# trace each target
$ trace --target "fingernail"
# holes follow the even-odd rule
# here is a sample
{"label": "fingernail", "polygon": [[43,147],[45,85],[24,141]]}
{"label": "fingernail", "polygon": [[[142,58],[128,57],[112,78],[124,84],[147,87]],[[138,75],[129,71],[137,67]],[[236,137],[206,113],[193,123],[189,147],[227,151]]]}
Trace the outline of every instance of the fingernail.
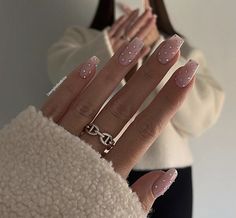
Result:
{"label": "fingernail", "polygon": [[155,181],[152,187],[152,192],[155,198],[157,198],[164,194],[169,188],[175,180],[177,176],[177,170],[175,169],[171,169],[169,170]]}
{"label": "fingernail", "polygon": [[151,11],[153,10],[151,6],[148,6],[146,10],[153,12]]}
{"label": "fingernail", "polygon": [[96,68],[97,64],[100,62],[99,58],[95,57],[97,56],[92,56],[94,57],[91,57],[88,61],[83,64],[82,65],[80,69],[80,77],[84,79],[85,79],[91,74],[93,69]]}
{"label": "fingernail", "polygon": [[158,16],[155,14],[153,15],[153,19],[155,19],[156,20]]}
{"label": "fingernail", "polygon": [[131,63],[139,53],[142,49],[144,45],[143,41],[136,37],[131,41],[121,53],[119,57],[119,63],[122,65],[127,65]]}
{"label": "fingernail", "polygon": [[179,69],[175,78],[175,81],[178,87],[182,88],[187,86],[190,82],[194,76],[197,70],[199,65],[196,61],[192,60],[189,60],[183,67]]}
{"label": "fingernail", "polygon": [[184,41],[183,39],[176,34],[170,38],[165,41],[163,45],[158,52],[158,61],[162,64],[166,64],[172,60],[178,52],[182,45],[183,45]]}

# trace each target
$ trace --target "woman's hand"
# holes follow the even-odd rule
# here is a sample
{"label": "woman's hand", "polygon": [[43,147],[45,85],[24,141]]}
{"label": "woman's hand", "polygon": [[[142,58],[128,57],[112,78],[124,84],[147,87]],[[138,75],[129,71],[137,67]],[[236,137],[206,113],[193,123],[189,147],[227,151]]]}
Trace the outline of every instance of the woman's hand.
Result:
{"label": "woman's hand", "polygon": [[108,31],[108,35],[110,40],[110,42],[115,53],[126,41],[129,41],[136,37],[137,37],[144,41],[147,50],[150,45],[150,40],[146,40],[147,37],[155,26],[156,20],[156,16],[152,14],[150,9],[147,9],[144,13],[139,16],[139,10],[135,10],[130,12],[130,13],[120,17],[111,27]]}
{"label": "woman's hand", "polygon": [[[155,17],[155,21],[154,26],[153,24],[151,29],[150,27],[150,30],[143,40],[144,40],[144,42],[145,46],[150,47],[160,38],[160,34],[158,29],[157,26],[157,19],[156,21],[157,16],[156,15],[152,15]],[[126,16],[126,17],[130,15],[131,15],[132,11],[133,12],[129,5],[122,3],[118,3],[118,5],[123,12]],[[144,7],[146,11],[152,11],[152,8],[150,4],[149,0],[145,0],[144,3]]]}
{"label": "woman's hand", "polygon": [[[73,71],[51,95],[43,106],[42,111],[44,115],[53,119],[57,124],[62,126],[71,133],[78,136],[89,144],[107,160],[113,163],[114,170],[124,178],[126,178],[130,171],[156,139],[165,126],[176,112],[194,83],[194,74],[198,65],[195,61],[189,61],[187,64],[176,71],[152,102],[145,110],[138,114],[136,113],[145,99],[158,84],[177,60],[179,56],[179,50],[183,42],[181,38],[175,35],[171,38],[163,42],[153,54],[146,62],[132,77],[122,89],[103,107],[105,102],[123,78],[136,63],[141,54],[140,52],[144,46],[142,41],[136,38],[128,44],[123,45],[113,56],[99,73],[95,75],[98,62],[97,58],[93,57]],[[173,182],[177,175],[176,170],[172,169],[167,172],[160,171],[148,173],[131,186],[132,190],[137,193],[145,211],[148,213],[155,199],[164,193]],[[128,127],[113,146],[113,140],[134,115],[136,116],[134,120]],[[110,151],[104,154],[104,150]],[[96,131],[96,126],[100,129]]]}

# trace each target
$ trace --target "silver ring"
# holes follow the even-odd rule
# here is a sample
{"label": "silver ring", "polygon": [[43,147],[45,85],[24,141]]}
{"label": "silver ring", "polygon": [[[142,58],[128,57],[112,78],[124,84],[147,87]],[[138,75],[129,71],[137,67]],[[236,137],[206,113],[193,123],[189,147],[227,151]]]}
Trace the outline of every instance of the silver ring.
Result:
{"label": "silver ring", "polygon": [[121,38],[126,41],[130,42],[131,40],[131,38],[127,36],[123,35]]}
{"label": "silver ring", "polygon": [[85,126],[85,132],[89,134],[89,135],[96,136],[96,135],[99,136],[100,142],[104,145],[106,146],[106,150],[107,152],[114,146],[115,142],[113,139],[113,137],[108,133],[104,133],[100,132],[99,127],[93,123],[91,123]]}

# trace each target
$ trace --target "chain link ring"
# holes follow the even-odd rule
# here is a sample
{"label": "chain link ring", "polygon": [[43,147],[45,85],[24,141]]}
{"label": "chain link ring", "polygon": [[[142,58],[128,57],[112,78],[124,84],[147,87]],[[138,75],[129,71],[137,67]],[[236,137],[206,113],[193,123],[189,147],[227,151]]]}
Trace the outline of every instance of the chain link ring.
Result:
{"label": "chain link ring", "polygon": [[93,123],[91,123],[85,126],[85,132],[89,134],[89,135],[93,135],[94,136],[98,135],[101,143],[104,145],[105,145],[106,149],[104,152],[104,153],[108,153],[111,150],[115,143],[115,141],[114,141],[112,136],[108,133],[104,133],[100,132],[100,130],[98,126]]}

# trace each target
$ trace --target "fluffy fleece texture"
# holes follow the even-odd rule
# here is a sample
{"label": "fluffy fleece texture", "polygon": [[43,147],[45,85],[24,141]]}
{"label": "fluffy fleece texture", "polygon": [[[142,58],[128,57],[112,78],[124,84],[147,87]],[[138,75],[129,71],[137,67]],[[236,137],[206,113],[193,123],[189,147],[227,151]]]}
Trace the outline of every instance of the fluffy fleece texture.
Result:
{"label": "fluffy fleece texture", "polygon": [[16,117],[12,122],[4,127],[0,132],[0,214],[1,218],[10,217],[24,218],[31,217],[67,217],[71,218],[80,217],[98,218],[115,217],[129,218],[134,217],[146,217],[136,194],[132,192],[125,180],[121,178],[118,174],[114,172],[112,165],[105,160],[87,144],[43,116],[41,112],[37,112],[34,107],[31,106]]}

